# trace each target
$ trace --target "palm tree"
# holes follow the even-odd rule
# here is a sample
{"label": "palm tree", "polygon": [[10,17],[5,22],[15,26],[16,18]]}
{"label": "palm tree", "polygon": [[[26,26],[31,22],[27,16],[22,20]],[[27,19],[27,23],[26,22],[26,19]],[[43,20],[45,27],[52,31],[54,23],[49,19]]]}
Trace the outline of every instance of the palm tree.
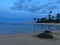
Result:
{"label": "palm tree", "polygon": [[53,11],[49,11],[50,15],[52,12]]}
{"label": "palm tree", "polygon": [[52,17],[53,21],[55,17],[53,15]]}
{"label": "palm tree", "polygon": [[57,12],[56,18],[56,22],[59,22],[60,18],[59,20],[60,17],[60,14],[58,13]]}
{"label": "palm tree", "polygon": [[51,19],[51,15],[49,13],[48,18],[49,16],[49,21]]}
{"label": "palm tree", "polygon": [[37,20],[35,16],[34,19],[35,22]]}
{"label": "palm tree", "polygon": [[55,18],[56,17],[52,16],[52,22],[55,23]]}
{"label": "palm tree", "polygon": [[50,23],[51,19],[51,15],[52,11],[49,11],[48,19],[49,17],[48,21],[49,20]]}
{"label": "palm tree", "polygon": [[53,19],[56,17],[52,16]]}
{"label": "palm tree", "polygon": [[56,19],[58,19],[60,15],[59,12],[58,14],[57,12]]}
{"label": "palm tree", "polygon": [[36,20],[36,17],[34,17],[34,20]]}

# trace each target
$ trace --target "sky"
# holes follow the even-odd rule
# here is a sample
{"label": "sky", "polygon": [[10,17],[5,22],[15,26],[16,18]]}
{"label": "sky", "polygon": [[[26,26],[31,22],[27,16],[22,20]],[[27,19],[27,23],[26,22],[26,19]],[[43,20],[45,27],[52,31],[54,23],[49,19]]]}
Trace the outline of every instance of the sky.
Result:
{"label": "sky", "polygon": [[[45,17],[49,14],[45,12],[47,12],[50,11],[48,10],[52,8],[51,7],[55,10],[52,10],[57,12],[58,11],[59,11],[59,7],[55,5],[58,5],[58,3],[55,3],[60,0],[32,0],[32,1],[31,5],[30,2],[24,2],[24,7],[25,5],[28,5],[28,9],[31,7],[33,8],[33,6],[36,6],[36,8],[40,8],[38,11],[34,12],[27,10],[25,7],[23,8],[22,6],[22,10],[15,10],[10,8],[16,6],[14,5],[16,1],[17,2],[19,0],[0,0],[0,21],[5,22],[29,22],[33,21],[34,16],[35,17],[39,17],[37,18],[41,17]],[[24,0],[26,1],[28,0]],[[48,4],[49,4],[49,5],[48,6]],[[55,6],[55,7],[54,8],[54,6]],[[55,13],[56,12],[54,12],[54,13]],[[57,9],[57,10],[56,10],[56,9]]]}
{"label": "sky", "polygon": [[8,8],[9,10],[9,7],[13,6],[15,0],[0,0],[0,8],[8,10],[6,9]]}

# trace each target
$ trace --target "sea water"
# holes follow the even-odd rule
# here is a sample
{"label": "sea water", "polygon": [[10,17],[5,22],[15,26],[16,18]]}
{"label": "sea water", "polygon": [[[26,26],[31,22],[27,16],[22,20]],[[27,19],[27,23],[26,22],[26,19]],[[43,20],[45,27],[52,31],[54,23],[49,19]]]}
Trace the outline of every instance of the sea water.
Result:
{"label": "sea water", "polygon": [[33,33],[41,32],[45,30],[56,31],[56,30],[60,30],[60,25],[53,25],[41,24],[18,24],[20,23],[13,24],[15,23],[11,24],[13,23],[9,24],[11,23],[7,24],[9,23],[3,23],[5,24],[0,24],[0,34],[5,34],[18,33],[30,33],[35,32]]}

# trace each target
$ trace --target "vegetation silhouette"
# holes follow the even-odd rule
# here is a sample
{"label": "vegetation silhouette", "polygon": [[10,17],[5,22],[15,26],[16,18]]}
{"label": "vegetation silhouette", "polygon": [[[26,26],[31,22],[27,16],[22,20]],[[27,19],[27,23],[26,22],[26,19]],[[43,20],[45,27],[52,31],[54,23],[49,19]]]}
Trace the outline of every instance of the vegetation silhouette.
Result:
{"label": "vegetation silhouette", "polygon": [[38,18],[34,17],[34,20],[37,20],[34,22],[39,23],[60,23],[60,13],[57,13],[56,16],[52,16],[52,11],[49,11],[48,18],[48,20],[46,17],[42,18]]}

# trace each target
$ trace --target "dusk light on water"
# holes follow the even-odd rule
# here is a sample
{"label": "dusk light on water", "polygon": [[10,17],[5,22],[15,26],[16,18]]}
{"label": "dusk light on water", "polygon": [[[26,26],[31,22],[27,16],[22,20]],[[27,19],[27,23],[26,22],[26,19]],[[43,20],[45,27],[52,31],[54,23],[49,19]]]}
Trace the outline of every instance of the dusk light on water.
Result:
{"label": "dusk light on water", "polygon": [[0,0],[0,45],[60,45],[60,0]]}

